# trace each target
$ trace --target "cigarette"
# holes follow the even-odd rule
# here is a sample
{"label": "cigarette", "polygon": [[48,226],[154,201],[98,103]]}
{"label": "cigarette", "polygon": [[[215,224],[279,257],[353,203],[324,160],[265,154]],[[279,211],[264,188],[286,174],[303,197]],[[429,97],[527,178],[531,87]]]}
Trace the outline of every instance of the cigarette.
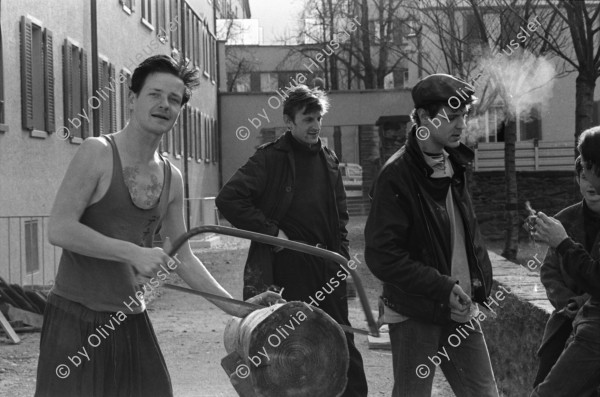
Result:
{"label": "cigarette", "polygon": [[526,209],[529,211],[530,215],[531,216],[535,216],[537,213],[531,206],[529,201],[526,201],[525,204]]}
{"label": "cigarette", "polygon": [[279,295],[283,296],[282,295],[285,288],[284,286],[283,288],[281,288],[280,292],[279,290]]}

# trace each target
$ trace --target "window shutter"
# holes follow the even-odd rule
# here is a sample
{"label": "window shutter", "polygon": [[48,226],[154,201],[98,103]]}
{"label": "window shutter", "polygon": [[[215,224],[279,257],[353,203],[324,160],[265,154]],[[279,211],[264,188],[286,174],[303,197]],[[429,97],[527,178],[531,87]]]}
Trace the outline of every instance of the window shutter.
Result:
{"label": "window shutter", "polygon": [[204,157],[202,152],[202,148],[204,148],[204,128],[205,130],[204,121],[204,113],[200,112],[200,115],[198,119],[198,128],[201,130],[198,134],[198,160],[202,160]]}
{"label": "window shutter", "polygon": [[172,48],[179,48],[179,38],[180,26],[181,20],[179,16],[179,2],[175,0],[170,0],[169,4],[171,9],[170,15],[171,17],[171,21],[167,20],[167,24],[171,25],[169,22],[176,24],[175,29],[171,30],[171,26],[167,26],[170,32],[170,37]]}
{"label": "window shutter", "polygon": [[218,132],[218,121],[216,118],[214,121],[214,150],[215,150],[213,159],[213,163],[218,163],[219,161],[219,149],[220,145],[219,144],[220,136]]}
{"label": "window shutter", "polygon": [[55,112],[54,89],[54,68],[53,45],[53,35],[51,31],[45,28],[44,33],[44,49],[45,53],[44,64],[45,80],[44,78],[45,113],[45,128],[48,133],[53,133],[55,130]]}
{"label": "window shutter", "polygon": [[116,102],[117,104],[116,91],[117,87],[116,86],[115,73],[115,69],[114,65],[109,65],[109,81],[106,85],[108,92],[109,90],[110,102],[110,113],[111,129],[110,133],[117,132],[117,117]]}
{"label": "window shutter", "polygon": [[[91,101],[93,106],[97,106],[96,105],[100,100],[100,107],[98,108],[99,122],[99,128],[100,130],[98,134],[99,136],[105,134],[107,126],[105,126],[104,117],[104,107],[100,99],[95,101]],[[104,63],[100,58],[98,61],[98,84],[100,88],[97,90],[95,94],[98,94],[98,91],[102,91],[102,90],[105,85],[105,74]]]}
{"label": "window shutter", "polygon": [[21,95],[22,99],[22,123],[24,129],[33,130],[33,104],[32,59],[32,23],[24,15],[21,19],[21,83],[22,91]]}
{"label": "window shutter", "polygon": [[73,74],[72,67],[73,64],[72,59],[72,47],[69,41],[65,38],[63,49],[63,93],[64,118],[63,125],[70,130],[72,126],[68,120],[74,116],[73,108],[72,87],[72,78]]}
{"label": "window shutter", "polygon": [[[87,54],[85,49],[80,49],[80,60],[81,92],[81,99],[82,109],[86,109],[86,105],[88,105],[88,71]],[[81,138],[84,139],[89,136],[89,130],[90,126],[88,120],[84,119],[79,121],[82,123],[81,128]],[[91,115],[91,110],[87,106],[88,112],[88,119]]]}

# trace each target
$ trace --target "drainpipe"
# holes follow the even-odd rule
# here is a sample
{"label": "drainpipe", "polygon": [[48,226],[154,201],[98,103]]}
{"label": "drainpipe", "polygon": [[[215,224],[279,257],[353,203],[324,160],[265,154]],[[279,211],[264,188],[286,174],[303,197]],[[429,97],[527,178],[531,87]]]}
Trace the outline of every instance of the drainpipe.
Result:
{"label": "drainpipe", "polygon": [[[91,0],[91,48],[92,70],[92,95],[99,91],[99,81],[98,58],[98,45],[97,22],[97,0]],[[92,128],[94,137],[98,137],[100,134],[100,107],[93,109],[93,121]]]}

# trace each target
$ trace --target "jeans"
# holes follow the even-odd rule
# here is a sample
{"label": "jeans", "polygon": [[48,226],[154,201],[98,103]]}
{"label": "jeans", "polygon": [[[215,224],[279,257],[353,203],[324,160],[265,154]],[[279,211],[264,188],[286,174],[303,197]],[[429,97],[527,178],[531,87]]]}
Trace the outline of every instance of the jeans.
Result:
{"label": "jeans", "polygon": [[439,364],[456,397],[499,397],[484,337],[479,324],[474,320],[465,324],[453,322],[444,326],[424,322],[420,320],[411,318],[405,321],[389,325],[389,330],[392,349],[394,378],[393,397],[431,397],[434,371]]}
{"label": "jeans", "polygon": [[555,397],[582,397],[595,396],[596,390],[600,385],[600,306],[586,303],[577,316],[573,324],[573,333],[559,359],[543,382],[535,388],[530,397],[550,396]]}
{"label": "jeans", "polygon": [[539,356],[539,366],[533,386],[534,388],[541,384],[549,373],[551,369],[558,360],[564,349],[573,329],[571,320],[564,322],[557,332],[555,333],[542,349]]}

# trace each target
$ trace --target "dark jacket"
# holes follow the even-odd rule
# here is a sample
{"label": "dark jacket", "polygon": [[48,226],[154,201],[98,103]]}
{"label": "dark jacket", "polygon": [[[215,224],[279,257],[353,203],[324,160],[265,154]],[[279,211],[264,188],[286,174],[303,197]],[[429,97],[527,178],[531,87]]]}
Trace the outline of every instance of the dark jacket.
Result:
{"label": "dark jacket", "polygon": [[[562,259],[553,248],[549,248],[540,271],[541,281],[546,289],[546,293],[549,300],[555,309],[547,322],[540,348],[540,351],[550,339],[560,328],[565,322],[574,320],[573,318],[564,313],[559,313],[559,311],[565,308],[569,302],[574,302],[578,305],[575,311],[583,306],[590,296],[584,292],[567,273]],[[586,240],[584,225],[584,211],[583,201],[562,210],[554,217],[560,221],[568,234],[575,241],[584,244]],[[594,259],[598,259],[598,253],[600,241],[596,238],[592,251],[592,255]]]}
{"label": "dark jacket", "polygon": [[[437,182],[430,177],[434,170],[427,164],[417,143],[414,126],[409,135],[407,143],[387,161],[380,172],[372,192],[372,205],[365,229],[365,257],[367,265],[374,275],[383,281],[383,300],[390,308],[404,315],[439,324],[445,324],[451,321],[449,301],[450,293],[457,280],[451,277],[451,262],[450,221],[445,208],[437,204],[431,195]],[[472,296],[475,301],[481,303],[485,302],[490,293],[492,284],[492,267],[476,219],[466,184],[465,173],[466,165],[473,159],[473,152],[461,143],[457,149],[447,148],[454,171],[450,186],[454,200],[460,211],[465,227],[465,237],[472,287]]]}
{"label": "dark jacket", "polygon": [[[232,177],[221,190],[216,199],[216,204],[219,210],[232,225],[238,228],[274,236],[278,234],[278,225],[288,211],[294,195],[295,166],[294,153],[291,143],[292,136],[289,131],[275,141],[260,146],[255,154]],[[333,245],[329,249],[349,259],[349,246],[346,227],[348,220],[346,197],[338,160],[334,153],[324,146],[319,155],[326,160],[330,183],[335,188],[330,191],[337,210],[331,214],[332,230],[339,230],[339,233],[332,237]],[[270,245],[252,242],[250,248],[244,272],[244,300],[264,291],[273,284],[273,266],[274,254]]]}

